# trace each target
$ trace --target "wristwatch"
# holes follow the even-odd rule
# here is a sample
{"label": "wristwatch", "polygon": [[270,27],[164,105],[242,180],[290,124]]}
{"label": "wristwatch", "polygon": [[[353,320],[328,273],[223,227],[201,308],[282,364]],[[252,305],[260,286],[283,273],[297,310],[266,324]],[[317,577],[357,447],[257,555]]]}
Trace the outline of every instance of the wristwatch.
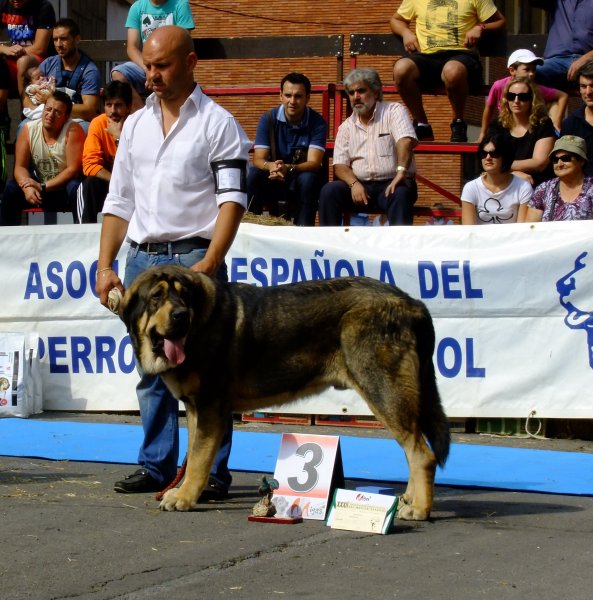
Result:
{"label": "wristwatch", "polygon": [[401,165],[398,165],[396,169],[397,172],[407,172],[407,168]]}
{"label": "wristwatch", "polygon": [[41,191],[41,192],[45,192],[46,190],[46,181],[45,183],[44,181],[40,183]]}

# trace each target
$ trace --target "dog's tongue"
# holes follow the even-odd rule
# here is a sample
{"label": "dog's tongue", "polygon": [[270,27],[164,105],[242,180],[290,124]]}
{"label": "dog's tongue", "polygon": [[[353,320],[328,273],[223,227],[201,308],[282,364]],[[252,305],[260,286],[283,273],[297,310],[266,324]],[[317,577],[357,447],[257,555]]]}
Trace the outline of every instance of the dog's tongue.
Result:
{"label": "dog's tongue", "polygon": [[179,341],[167,339],[164,339],[164,351],[166,356],[169,361],[177,366],[182,363],[185,359],[185,355],[184,350],[182,345]]}

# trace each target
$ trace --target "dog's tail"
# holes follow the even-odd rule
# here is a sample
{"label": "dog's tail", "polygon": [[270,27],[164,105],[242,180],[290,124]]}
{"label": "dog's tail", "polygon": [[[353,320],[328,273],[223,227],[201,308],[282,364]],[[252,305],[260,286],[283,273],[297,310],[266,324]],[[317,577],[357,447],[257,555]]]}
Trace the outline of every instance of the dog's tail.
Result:
{"label": "dog's tail", "polygon": [[450,433],[448,419],[443,409],[437,385],[433,357],[435,342],[434,329],[431,318],[427,310],[426,315],[428,322],[422,324],[422,333],[418,332],[417,337],[417,347],[420,369],[420,428],[430,445],[435,455],[438,465],[444,466],[449,453],[450,445]]}

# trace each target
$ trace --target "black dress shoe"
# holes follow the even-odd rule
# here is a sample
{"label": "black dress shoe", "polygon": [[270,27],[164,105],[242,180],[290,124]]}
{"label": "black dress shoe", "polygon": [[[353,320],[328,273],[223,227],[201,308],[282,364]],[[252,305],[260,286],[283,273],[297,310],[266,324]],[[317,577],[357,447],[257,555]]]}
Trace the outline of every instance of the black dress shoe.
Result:
{"label": "black dress shoe", "polygon": [[213,479],[209,479],[208,483],[202,492],[198,500],[199,502],[216,501],[221,501],[229,498],[228,490]]}
{"label": "black dress shoe", "polygon": [[163,483],[158,481],[150,475],[146,469],[141,468],[132,474],[127,476],[123,480],[117,481],[114,485],[114,491],[121,493],[148,493],[160,491],[166,486]]}

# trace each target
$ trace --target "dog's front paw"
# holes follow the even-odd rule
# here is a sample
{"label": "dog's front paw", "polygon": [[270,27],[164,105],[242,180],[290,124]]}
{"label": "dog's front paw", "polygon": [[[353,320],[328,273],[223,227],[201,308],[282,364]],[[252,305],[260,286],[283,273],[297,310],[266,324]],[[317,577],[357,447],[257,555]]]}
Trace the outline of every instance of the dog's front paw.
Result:
{"label": "dog's front paw", "polygon": [[160,509],[168,511],[180,511],[185,512],[197,508],[197,503],[185,497],[180,488],[174,488],[167,491],[164,496],[160,504]]}

